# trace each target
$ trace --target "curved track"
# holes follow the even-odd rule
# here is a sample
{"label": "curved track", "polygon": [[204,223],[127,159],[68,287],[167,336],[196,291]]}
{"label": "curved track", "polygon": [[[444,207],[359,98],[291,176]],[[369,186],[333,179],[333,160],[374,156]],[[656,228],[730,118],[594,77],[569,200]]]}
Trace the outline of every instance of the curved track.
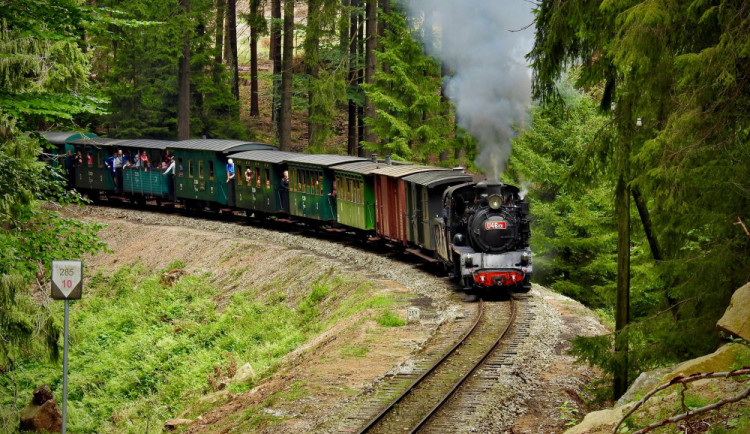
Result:
{"label": "curved track", "polygon": [[375,417],[370,420],[361,428],[360,433],[371,432],[415,432],[427,424],[466,381],[472,376],[507,337],[515,321],[518,302],[512,299],[507,303],[486,303],[482,301],[478,303],[476,319],[474,323],[461,339],[403,392]]}

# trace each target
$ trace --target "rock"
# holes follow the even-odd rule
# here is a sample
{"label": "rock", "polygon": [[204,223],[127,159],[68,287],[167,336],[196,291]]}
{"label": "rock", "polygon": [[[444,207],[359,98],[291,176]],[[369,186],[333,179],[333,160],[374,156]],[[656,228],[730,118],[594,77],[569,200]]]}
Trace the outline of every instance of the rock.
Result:
{"label": "rock", "polygon": [[224,402],[232,398],[233,394],[228,390],[221,390],[206,395],[200,398],[199,398],[198,402],[202,404],[208,404],[213,405]]}
{"label": "rock", "polygon": [[744,345],[731,343],[722,346],[713,353],[694,359],[684,362],[676,366],[669,374],[662,377],[662,382],[667,382],[676,376],[681,374],[687,376],[697,373],[719,372],[730,371],[738,359],[750,357],[750,348]]}
{"label": "rock", "polygon": [[750,283],[749,283],[736,290],[732,297],[730,304],[722,317],[717,324],[718,329],[734,336],[739,337],[750,342]]}
{"label": "rock", "polygon": [[188,419],[173,419],[166,421],[164,424],[164,430],[167,431],[171,431],[175,430],[178,426],[191,424],[192,420]]}
{"label": "rock", "polygon": [[629,411],[632,405],[624,406],[592,412],[587,414],[579,424],[565,431],[565,434],[582,434],[605,433],[611,433],[614,428],[627,411]]}
{"label": "rock", "polygon": [[44,385],[34,390],[31,402],[20,412],[20,430],[62,432],[62,415],[51,391],[48,386]]}
{"label": "rock", "polygon": [[231,382],[242,383],[248,383],[256,379],[257,375],[252,367],[248,362],[241,367],[237,371],[234,376],[231,380]]}
{"label": "rock", "polygon": [[639,398],[649,391],[661,385],[666,374],[671,373],[674,369],[667,367],[641,373],[637,379],[632,384],[625,394],[618,399],[615,406],[620,406],[632,401],[637,397]]}

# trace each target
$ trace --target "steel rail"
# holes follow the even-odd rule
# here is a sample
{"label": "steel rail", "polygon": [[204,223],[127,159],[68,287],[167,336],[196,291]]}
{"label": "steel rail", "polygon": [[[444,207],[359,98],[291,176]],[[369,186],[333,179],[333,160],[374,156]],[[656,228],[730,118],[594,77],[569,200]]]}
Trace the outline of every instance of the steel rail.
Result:
{"label": "steel rail", "polygon": [[450,356],[459,348],[474,331],[484,315],[484,301],[480,299],[478,306],[477,318],[472,326],[451,349],[447,352],[428,370],[419,377],[400,395],[383,410],[366,424],[359,432],[359,434],[365,433],[372,428],[416,387],[419,383],[433,372]]}
{"label": "steel rail", "polygon": [[500,344],[502,340],[506,337],[515,321],[516,315],[516,300],[511,296],[510,302],[511,306],[511,312],[508,324],[498,339],[493,345],[475,365],[468,373],[464,375],[433,409],[421,420],[417,426],[410,431],[410,433],[415,433],[420,429],[432,418],[466,381],[471,376],[481,367],[484,362],[494,351]]}

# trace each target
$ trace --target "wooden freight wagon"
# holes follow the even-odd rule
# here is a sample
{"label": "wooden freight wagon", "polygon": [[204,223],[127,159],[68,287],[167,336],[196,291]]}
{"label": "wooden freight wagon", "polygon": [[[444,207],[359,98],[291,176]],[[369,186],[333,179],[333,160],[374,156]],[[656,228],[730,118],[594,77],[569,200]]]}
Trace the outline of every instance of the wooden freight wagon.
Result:
{"label": "wooden freight wagon", "polygon": [[236,207],[255,213],[275,214],[282,211],[288,214],[288,200],[285,208],[282,202],[281,181],[283,177],[283,173],[287,168],[287,162],[301,155],[296,153],[277,151],[258,150],[238,153],[232,155],[235,165],[237,181],[236,190]]}
{"label": "wooden freight wagon", "polygon": [[435,240],[432,228],[432,219],[443,217],[444,206],[443,201],[443,193],[446,187],[472,181],[472,176],[464,173],[462,169],[455,169],[451,171],[436,171],[416,173],[403,178],[407,200],[407,215],[409,216],[407,230],[407,237],[409,241],[427,250],[435,250]]}
{"label": "wooden freight wagon", "polygon": [[376,213],[376,231],[378,235],[392,241],[407,245],[408,241],[407,227],[415,217],[407,214],[407,197],[403,177],[417,173],[433,171],[449,171],[438,167],[408,165],[395,165],[373,170],[375,185]]}
{"label": "wooden freight wagon", "polygon": [[274,146],[262,143],[234,140],[208,139],[197,139],[176,142],[168,147],[168,152],[175,157],[176,168],[175,183],[175,191],[176,197],[182,199],[189,207],[200,208],[206,205],[213,206],[225,206],[233,202],[228,196],[226,165],[230,154],[246,151],[257,150],[277,150]]}
{"label": "wooden freight wagon", "polygon": [[289,199],[291,215],[324,221],[335,220],[337,216],[336,196],[333,195],[333,184],[335,180],[332,168],[341,164],[366,160],[362,158],[349,156],[300,154],[293,160],[288,161],[288,167],[290,178],[290,186]]}
{"label": "wooden freight wagon", "polygon": [[127,140],[118,139],[95,137],[97,138],[84,138],[71,141],[69,143],[74,146],[76,152],[80,151],[82,155],[82,164],[76,168],[76,187],[79,191],[91,194],[95,192],[102,192],[106,194],[114,193],[115,189],[115,185],[113,175],[109,168],[106,166],[105,162],[109,157],[113,156],[119,144]]}
{"label": "wooden freight wagon", "polygon": [[337,188],[337,219],[340,224],[364,230],[375,230],[375,202],[373,170],[385,167],[384,163],[368,161],[354,162],[337,166],[334,169]]}

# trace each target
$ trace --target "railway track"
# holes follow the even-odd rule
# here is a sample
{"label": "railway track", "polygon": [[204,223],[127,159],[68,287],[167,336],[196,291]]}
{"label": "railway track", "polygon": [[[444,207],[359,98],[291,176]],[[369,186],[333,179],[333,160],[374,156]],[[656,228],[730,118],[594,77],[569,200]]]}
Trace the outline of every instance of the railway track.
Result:
{"label": "railway track", "polygon": [[456,418],[453,413],[463,414],[477,405],[465,397],[481,392],[482,384],[467,385],[481,378],[477,374],[483,367],[488,373],[502,364],[500,347],[508,347],[511,354],[514,341],[524,337],[519,337],[509,343],[508,337],[515,328],[519,307],[526,297],[516,297],[507,302],[489,303],[479,301],[472,323],[454,346],[448,349],[429,366],[417,366],[418,374],[397,375],[385,388],[385,393],[396,390],[402,392],[383,407],[382,397],[374,399],[380,401],[379,412],[372,418],[351,418],[359,422],[358,433],[413,432],[420,430],[451,431],[451,421]]}

